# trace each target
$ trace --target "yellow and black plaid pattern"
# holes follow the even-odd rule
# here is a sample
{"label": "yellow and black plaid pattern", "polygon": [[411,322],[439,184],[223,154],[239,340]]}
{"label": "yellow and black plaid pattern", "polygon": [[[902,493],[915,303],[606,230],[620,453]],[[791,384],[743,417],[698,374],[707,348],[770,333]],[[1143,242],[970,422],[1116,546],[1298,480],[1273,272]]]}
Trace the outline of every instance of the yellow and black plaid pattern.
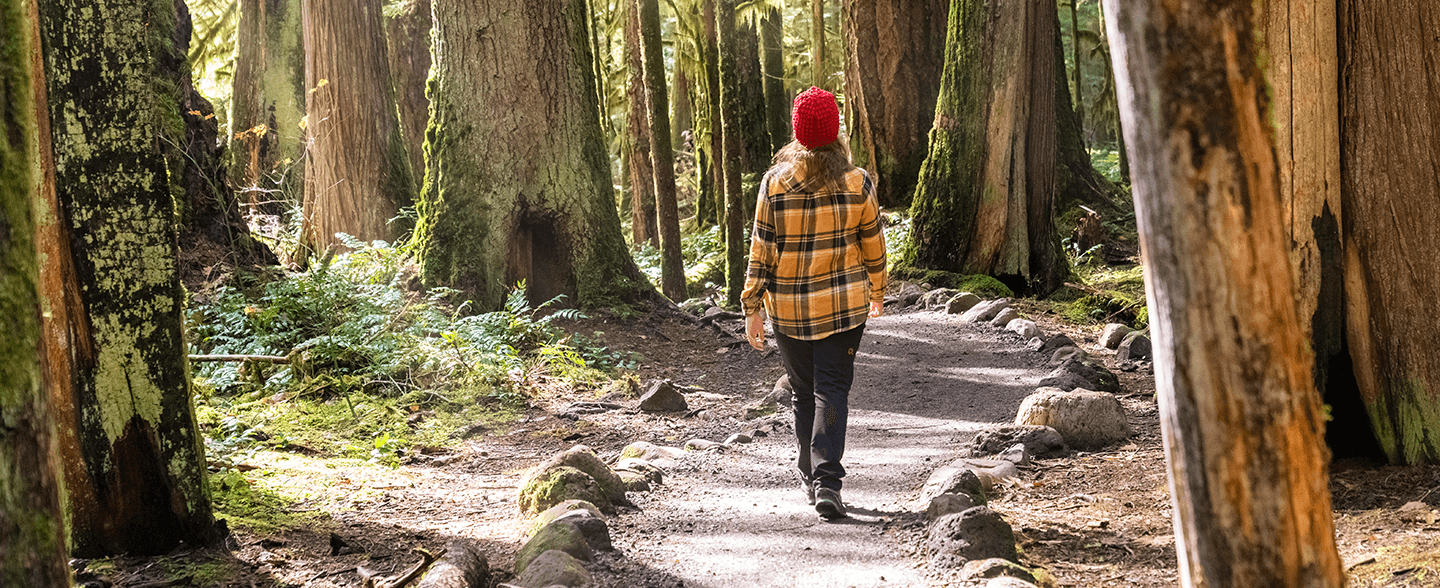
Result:
{"label": "yellow and black plaid pattern", "polygon": [[761,185],[742,301],[746,314],[757,312],[763,302],[776,329],[790,337],[803,340],[816,340],[860,326],[866,321],[869,301],[883,301],[886,282],[886,253],[873,181],[863,169],[852,169],[835,190],[817,190],[792,174],[787,166],[770,169]]}

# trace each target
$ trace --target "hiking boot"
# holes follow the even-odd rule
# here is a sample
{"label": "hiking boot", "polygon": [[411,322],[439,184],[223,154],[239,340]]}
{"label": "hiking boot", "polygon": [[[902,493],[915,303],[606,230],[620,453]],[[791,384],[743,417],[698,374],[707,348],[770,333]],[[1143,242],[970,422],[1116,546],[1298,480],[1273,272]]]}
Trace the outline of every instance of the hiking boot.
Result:
{"label": "hiking boot", "polygon": [[816,500],[815,504],[815,508],[820,517],[827,520],[842,518],[846,517],[846,510],[841,499],[839,491],[826,488],[820,488],[815,493]]}
{"label": "hiking boot", "polygon": [[807,504],[814,506],[816,503],[816,490],[813,482],[806,480],[802,480],[802,489],[805,493],[807,498]]}

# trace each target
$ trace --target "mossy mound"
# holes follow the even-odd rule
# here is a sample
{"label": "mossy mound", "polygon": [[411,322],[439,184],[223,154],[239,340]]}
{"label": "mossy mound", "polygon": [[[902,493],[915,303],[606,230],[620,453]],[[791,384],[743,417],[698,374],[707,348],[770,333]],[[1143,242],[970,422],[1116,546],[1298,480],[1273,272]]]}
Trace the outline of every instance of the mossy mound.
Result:
{"label": "mossy mound", "polygon": [[571,449],[556,455],[533,469],[525,478],[519,494],[520,508],[526,512],[539,512],[567,500],[582,500],[590,502],[604,512],[612,512],[616,504],[627,504],[624,481],[588,448],[582,445],[577,445]]}
{"label": "mossy mound", "polygon": [[933,288],[947,288],[959,291],[968,291],[987,298],[1015,297],[1015,293],[1011,289],[994,277],[983,275],[966,275],[940,270],[933,270],[908,267],[898,267],[891,270],[890,277],[897,280],[903,280],[920,284],[928,284]]}

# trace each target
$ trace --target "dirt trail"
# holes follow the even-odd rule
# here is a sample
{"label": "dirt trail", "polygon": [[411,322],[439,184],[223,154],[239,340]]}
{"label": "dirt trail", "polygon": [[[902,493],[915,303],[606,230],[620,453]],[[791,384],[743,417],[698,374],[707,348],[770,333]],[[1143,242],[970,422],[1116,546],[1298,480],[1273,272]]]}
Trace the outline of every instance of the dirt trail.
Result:
{"label": "dirt trail", "polygon": [[[655,491],[633,496],[641,512],[622,515],[612,522],[612,532],[623,557],[605,561],[611,570],[600,583],[611,586],[684,586],[688,588],[917,586],[927,584],[914,540],[923,526],[916,494],[931,470],[957,457],[960,444],[985,424],[1011,421],[1019,404],[1047,371],[1041,358],[1020,348],[1018,337],[959,325],[953,316],[922,312],[871,318],[858,356],[845,461],[848,472],[843,493],[852,517],[833,523],[822,522],[805,500],[791,467],[796,450],[787,430],[725,452],[693,456],[674,469]],[[779,366],[778,356],[767,358]]]}

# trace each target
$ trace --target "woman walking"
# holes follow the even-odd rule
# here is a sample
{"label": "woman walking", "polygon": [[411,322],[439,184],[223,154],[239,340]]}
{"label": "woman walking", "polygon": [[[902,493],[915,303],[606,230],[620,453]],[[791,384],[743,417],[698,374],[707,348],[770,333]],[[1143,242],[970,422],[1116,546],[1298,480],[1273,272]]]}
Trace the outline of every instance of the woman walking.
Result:
{"label": "woman walking", "polygon": [[799,450],[797,464],[808,498],[822,518],[831,519],[847,516],[840,492],[845,471],[842,462],[854,361],[867,318],[882,314],[886,274],[885,248],[873,182],[867,173],[853,165],[846,140],[839,135],[839,111],[833,95],[814,86],[794,99],[793,122],[795,140],[780,150],[762,182],[753,231],[746,284],[742,296],[748,341],[756,349],[764,349],[764,319],[761,308],[767,309],[783,362],[793,389],[795,428]]}

